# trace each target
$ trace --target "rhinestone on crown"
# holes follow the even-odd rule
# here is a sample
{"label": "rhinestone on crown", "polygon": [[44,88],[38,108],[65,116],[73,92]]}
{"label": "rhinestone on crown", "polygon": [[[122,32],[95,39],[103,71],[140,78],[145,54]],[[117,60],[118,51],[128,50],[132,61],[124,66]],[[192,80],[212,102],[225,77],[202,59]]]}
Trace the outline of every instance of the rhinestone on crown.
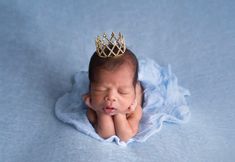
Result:
{"label": "rhinestone on crown", "polygon": [[112,32],[111,36],[109,39],[106,33],[103,34],[103,36],[97,36],[96,41],[96,51],[99,57],[106,58],[111,57],[115,57],[123,55],[126,50],[126,46],[125,41],[123,36],[119,31],[118,37],[115,36],[114,32]]}

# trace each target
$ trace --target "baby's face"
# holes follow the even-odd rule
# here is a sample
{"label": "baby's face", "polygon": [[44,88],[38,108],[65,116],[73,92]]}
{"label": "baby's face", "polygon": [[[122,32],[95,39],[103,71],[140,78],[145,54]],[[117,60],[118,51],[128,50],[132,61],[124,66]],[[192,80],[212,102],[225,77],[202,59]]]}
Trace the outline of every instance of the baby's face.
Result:
{"label": "baby's face", "polygon": [[133,85],[133,80],[134,74],[132,69],[127,65],[121,65],[119,68],[113,71],[103,70],[103,69],[99,71],[99,72],[95,77],[95,82],[91,83],[90,92],[91,103],[92,109],[93,109],[98,112],[105,113],[109,115],[113,115],[119,113],[126,113],[131,104],[134,102],[135,98],[135,88]]}

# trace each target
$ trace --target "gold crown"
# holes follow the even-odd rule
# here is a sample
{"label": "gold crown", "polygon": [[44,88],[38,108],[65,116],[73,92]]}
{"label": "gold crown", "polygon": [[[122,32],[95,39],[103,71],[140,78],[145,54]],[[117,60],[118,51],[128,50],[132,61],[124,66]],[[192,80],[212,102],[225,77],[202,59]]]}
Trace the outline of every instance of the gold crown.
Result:
{"label": "gold crown", "polygon": [[96,51],[99,57],[105,58],[112,57],[121,56],[126,50],[125,39],[124,41],[123,35],[119,32],[118,36],[117,38],[113,32],[112,33],[110,38],[108,38],[105,32],[102,37],[98,36],[97,35],[96,42]]}

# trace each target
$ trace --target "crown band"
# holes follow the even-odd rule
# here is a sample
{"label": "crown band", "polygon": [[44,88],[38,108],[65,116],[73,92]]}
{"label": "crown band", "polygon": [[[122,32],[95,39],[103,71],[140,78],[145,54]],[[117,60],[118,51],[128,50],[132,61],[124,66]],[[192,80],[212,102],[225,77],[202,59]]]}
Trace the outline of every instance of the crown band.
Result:
{"label": "crown band", "polygon": [[125,53],[126,49],[125,41],[123,35],[119,32],[118,36],[117,38],[113,32],[112,33],[110,38],[108,38],[105,32],[102,37],[102,38],[99,36],[97,36],[96,41],[96,53],[97,53],[99,57],[106,58],[111,57],[115,57],[123,55]]}

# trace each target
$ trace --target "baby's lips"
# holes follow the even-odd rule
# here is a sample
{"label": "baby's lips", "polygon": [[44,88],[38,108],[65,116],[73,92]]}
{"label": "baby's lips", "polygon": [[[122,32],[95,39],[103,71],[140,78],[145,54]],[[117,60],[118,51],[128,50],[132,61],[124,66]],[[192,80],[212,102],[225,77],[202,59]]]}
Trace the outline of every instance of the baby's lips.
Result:
{"label": "baby's lips", "polygon": [[111,106],[106,106],[104,109],[116,110],[117,109]]}
{"label": "baby's lips", "polygon": [[104,106],[104,111],[109,114],[110,114],[116,111],[116,108],[110,106],[106,106],[105,108]]}

